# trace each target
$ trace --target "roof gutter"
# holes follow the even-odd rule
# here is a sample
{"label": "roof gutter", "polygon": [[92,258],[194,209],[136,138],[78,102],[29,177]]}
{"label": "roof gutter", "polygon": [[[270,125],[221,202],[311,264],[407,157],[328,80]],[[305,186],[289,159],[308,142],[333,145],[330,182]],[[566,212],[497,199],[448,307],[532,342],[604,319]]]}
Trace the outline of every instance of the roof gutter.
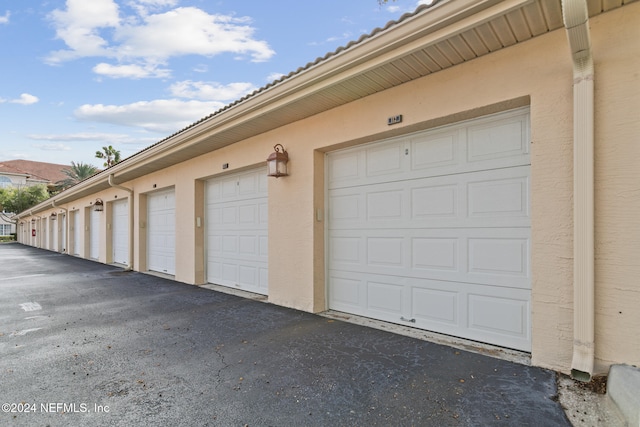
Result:
{"label": "roof gutter", "polygon": [[574,130],[573,142],[574,162],[574,299],[574,319],[573,355],[571,373],[574,378],[583,381],[589,381],[593,373],[595,354],[595,313],[594,246],[594,67],[590,39],[587,0],[562,0],[564,22],[568,37],[573,64]]}
{"label": "roof gutter", "polygon": [[129,237],[128,254],[129,258],[128,261],[128,265],[125,271],[129,271],[133,270],[134,259],[133,255],[134,239],[134,202],[133,197],[134,191],[131,189],[118,184],[114,184],[114,173],[108,175],[108,184],[112,187],[120,189],[129,192],[129,201],[128,205],[129,209],[129,233]]}

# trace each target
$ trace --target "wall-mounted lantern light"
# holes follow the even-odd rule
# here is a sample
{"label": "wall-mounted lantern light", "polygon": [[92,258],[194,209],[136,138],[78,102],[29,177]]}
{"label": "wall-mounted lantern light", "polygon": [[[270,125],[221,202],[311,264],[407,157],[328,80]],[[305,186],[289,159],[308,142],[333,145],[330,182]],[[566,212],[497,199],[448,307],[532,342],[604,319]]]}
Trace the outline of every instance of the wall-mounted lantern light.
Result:
{"label": "wall-mounted lantern light", "polygon": [[54,211],[50,216],[51,220],[55,220],[57,219],[57,215]]}
{"label": "wall-mounted lantern light", "polygon": [[102,212],[104,208],[104,202],[101,200],[103,199],[97,198],[94,204],[94,211],[98,212]]}
{"label": "wall-mounted lantern light", "polygon": [[274,147],[274,152],[270,154],[267,159],[268,171],[268,176],[279,178],[277,177],[288,176],[287,167],[288,157],[288,153],[284,149],[284,147],[280,144],[276,144]]}

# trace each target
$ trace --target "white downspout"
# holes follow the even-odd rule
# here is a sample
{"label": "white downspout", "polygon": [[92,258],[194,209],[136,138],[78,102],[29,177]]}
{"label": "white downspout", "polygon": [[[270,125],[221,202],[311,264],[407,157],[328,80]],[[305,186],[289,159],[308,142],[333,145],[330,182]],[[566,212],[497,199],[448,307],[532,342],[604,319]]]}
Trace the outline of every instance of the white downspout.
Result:
{"label": "white downspout", "polygon": [[65,212],[65,224],[64,228],[65,232],[65,244],[64,253],[68,253],[67,248],[69,245],[69,240],[68,242],[69,234],[69,228],[68,209],[60,206],[56,206],[56,202],[54,199],[52,202],[52,207],[55,208],[59,208]]}
{"label": "white downspout", "polygon": [[573,357],[571,371],[573,378],[588,382],[593,374],[595,354],[594,248],[594,68],[591,48],[587,4],[586,0],[562,0],[564,22],[568,37],[573,62],[574,124],[574,241],[574,328]]}
{"label": "white downspout", "polygon": [[125,271],[133,270],[134,258],[133,254],[134,240],[134,191],[131,189],[114,183],[114,174],[109,174],[108,178],[108,182],[111,187],[117,188],[129,192],[129,255],[129,260],[128,265]]}

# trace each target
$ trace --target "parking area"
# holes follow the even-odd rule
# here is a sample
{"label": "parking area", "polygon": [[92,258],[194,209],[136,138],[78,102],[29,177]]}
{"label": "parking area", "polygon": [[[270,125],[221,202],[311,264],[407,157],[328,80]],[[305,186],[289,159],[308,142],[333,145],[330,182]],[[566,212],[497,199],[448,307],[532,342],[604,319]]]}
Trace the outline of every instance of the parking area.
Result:
{"label": "parking area", "polygon": [[1,244],[0,253],[4,265],[0,279],[0,399],[0,426],[126,425],[219,426],[376,426],[468,426],[489,425],[571,426],[557,398],[555,372],[511,362],[219,292],[17,244]]}

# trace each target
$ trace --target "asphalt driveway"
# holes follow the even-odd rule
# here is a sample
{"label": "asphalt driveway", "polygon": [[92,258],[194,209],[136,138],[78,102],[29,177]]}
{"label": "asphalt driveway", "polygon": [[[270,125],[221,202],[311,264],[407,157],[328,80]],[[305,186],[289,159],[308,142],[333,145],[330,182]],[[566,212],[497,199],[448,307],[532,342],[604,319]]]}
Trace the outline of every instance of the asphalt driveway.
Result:
{"label": "asphalt driveway", "polygon": [[496,426],[571,426],[557,400],[555,373],[386,332],[196,287],[17,244],[1,244],[0,249],[0,385],[0,426],[355,426]]}

